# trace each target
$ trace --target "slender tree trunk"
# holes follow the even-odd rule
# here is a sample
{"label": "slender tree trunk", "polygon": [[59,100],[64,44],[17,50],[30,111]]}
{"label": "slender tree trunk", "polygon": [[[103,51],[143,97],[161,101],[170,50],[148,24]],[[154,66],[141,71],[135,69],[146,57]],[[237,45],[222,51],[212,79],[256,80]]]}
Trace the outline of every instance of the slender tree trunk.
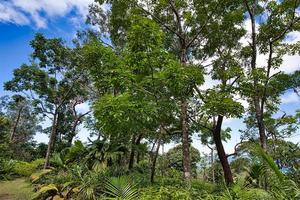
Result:
{"label": "slender tree trunk", "polygon": [[[137,139],[135,143],[137,147],[138,146],[141,144],[142,137],[142,134],[140,134]],[[137,165],[140,161],[140,155],[141,153],[139,149],[138,148],[136,159],[136,161]]]}
{"label": "slender tree trunk", "polygon": [[227,185],[229,185],[233,184],[233,178],[229,163],[222,143],[221,132],[222,128],[223,116],[219,115],[218,117],[216,126],[214,127],[213,136],[217,151],[219,159],[221,163],[223,169],[224,175],[225,180]]}
{"label": "slender tree trunk", "polygon": [[85,116],[89,114],[91,111],[86,112],[80,115],[77,115],[77,113],[75,109],[75,108],[74,106],[73,111],[75,119],[73,123],[71,132],[71,136],[68,140],[68,146],[71,146],[72,144],[73,139],[76,135],[76,131],[78,126],[82,123],[81,119]]}
{"label": "slender tree trunk", "polygon": [[77,126],[80,124],[80,118],[78,118],[80,117],[76,118],[72,126],[71,132],[71,136],[68,138],[67,145],[70,146],[72,145],[73,138],[75,137],[76,133]]}
{"label": "slender tree trunk", "polygon": [[215,177],[214,162],[214,150],[215,149],[211,148],[211,161],[212,175],[212,180],[214,184],[215,182]]}
{"label": "slender tree trunk", "polygon": [[[255,93],[253,99],[255,109],[255,113],[256,121],[259,133],[261,147],[266,150],[267,146],[267,139],[265,131],[265,128],[263,120],[263,111],[261,108],[261,101],[260,92],[258,87],[258,78],[254,75],[253,82],[254,91]],[[252,9],[250,8],[248,3],[246,2],[248,12],[250,16],[251,24],[251,29],[252,33],[251,34],[252,42],[251,46],[252,50],[251,61],[251,65],[252,73],[256,74],[255,73],[256,69],[257,53],[257,41],[256,28],[255,15],[257,8],[258,4],[257,0],[253,1],[253,7]]]}
{"label": "slender tree trunk", "polygon": [[156,167],[156,163],[159,152],[161,140],[160,137],[157,141],[157,145],[154,156],[152,162],[151,172],[151,176],[150,180],[152,184],[154,181],[155,171]]}
{"label": "slender tree trunk", "polygon": [[260,143],[262,148],[265,150],[267,149],[267,139],[265,131],[265,126],[263,120],[263,112],[260,107],[259,98],[258,96],[255,96],[255,101],[254,99],[255,107],[255,114],[258,128],[259,132]]}
{"label": "slender tree trunk", "polygon": [[182,135],[183,156],[183,162],[184,178],[185,180],[190,181],[191,177],[191,169],[190,152],[189,148],[190,146],[189,141],[189,137],[187,115],[187,107],[188,105],[186,100],[184,100],[181,105],[181,111]]}
{"label": "slender tree trunk", "polygon": [[48,148],[47,149],[45,161],[44,168],[45,169],[49,167],[49,163],[51,154],[54,149],[55,139],[56,141],[57,125],[57,120],[58,114],[56,110],[53,116],[52,127],[52,128],[48,144]]}
{"label": "slender tree trunk", "polygon": [[134,135],[132,139],[131,150],[129,158],[128,170],[131,170],[133,168],[134,160],[135,152],[134,148],[135,142],[135,137]]}
{"label": "slender tree trunk", "polygon": [[10,142],[12,143],[16,134],[17,129],[20,119],[23,108],[24,107],[21,107],[18,112],[18,114],[15,122],[13,126],[10,138]]}

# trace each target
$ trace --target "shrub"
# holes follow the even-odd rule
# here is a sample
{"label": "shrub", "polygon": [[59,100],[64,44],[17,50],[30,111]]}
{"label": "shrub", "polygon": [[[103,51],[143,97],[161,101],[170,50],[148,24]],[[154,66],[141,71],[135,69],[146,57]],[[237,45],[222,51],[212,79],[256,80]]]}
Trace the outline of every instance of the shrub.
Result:
{"label": "shrub", "polygon": [[208,194],[216,192],[215,189],[216,189],[215,185],[212,184],[208,182],[206,182],[199,180],[192,180],[191,183],[191,189],[190,187],[191,194],[193,198],[193,199],[197,199],[201,197],[205,197],[206,195],[204,194],[210,193]]}
{"label": "shrub", "polygon": [[151,165],[148,160],[143,160],[141,161],[134,167],[134,171],[145,174],[148,173],[150,173],[150,168],[149,166]]}
{"label": "shrub", "polygon": [[36,171],[35,165],[32,164],[27,162],[21,161],[16,161],[13,169],[14,174],[21,176],[25,176],[28,177]]}
{"label": "shrub", "polygon": [[31,163],[37,171],[39,169],[43,169],[43,168],[45,161],[45,159],[37,159],[31,162]]}
{"label": "shrub", "polygon": [[184,188],[180,188],[169,186],[164,186],[157,188],[158,187],[154,187],[144,188],[140,193],[140,198],[138,199],[145,200],[192,200],[192,198],[188,190]]}
{"label": "shrub", "polygon": [[16,162],[12,160],[8,160],[0,159],[0,180],[5,180],[10,179],[13,174],[13,170],[15,163]]}

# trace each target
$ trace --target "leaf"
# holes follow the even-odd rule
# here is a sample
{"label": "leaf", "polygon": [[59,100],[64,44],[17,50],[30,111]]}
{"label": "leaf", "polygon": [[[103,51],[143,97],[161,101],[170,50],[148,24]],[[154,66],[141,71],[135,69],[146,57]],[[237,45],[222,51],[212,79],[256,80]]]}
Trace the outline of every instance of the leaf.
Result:
{"label": "leaf", "polygon": [[54,191],[58,192],[58,189],[56,185],[54,184],[51,184],[41,187],[39,191],[37,192],[40,193],[45,193],[50,191]]}

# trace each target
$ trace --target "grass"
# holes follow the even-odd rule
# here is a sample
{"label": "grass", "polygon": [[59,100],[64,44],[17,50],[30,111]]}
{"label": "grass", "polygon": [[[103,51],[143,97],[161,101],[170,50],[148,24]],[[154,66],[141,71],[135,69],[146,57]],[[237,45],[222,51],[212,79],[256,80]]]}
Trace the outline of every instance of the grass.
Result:
{"label": "grass", "polygon": [[6,181],[0,182],[0,200],[30,200],[33,194],[32,189],[29,182],[28,182],[24,179],[16,179],[12,181]]}

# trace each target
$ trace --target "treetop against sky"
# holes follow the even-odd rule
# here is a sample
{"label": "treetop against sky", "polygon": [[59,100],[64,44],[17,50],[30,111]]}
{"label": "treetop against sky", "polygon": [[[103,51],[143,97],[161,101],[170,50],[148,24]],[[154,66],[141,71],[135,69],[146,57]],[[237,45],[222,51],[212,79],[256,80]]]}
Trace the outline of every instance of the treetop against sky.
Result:
{"label": "treetop against sky", "polygon": [[[75,37],[77,31],[82,30],[87,27],[85,22],[89,4],[94,0],[62,0],[58,1],[54,0],[43,0],[39,1],[33,0],[9,0],[0,2],[0,86],[0,96],[11,94],[3,90],[3,83],[11,79],[13,71],[23,63],[28,63],[29,54],[33,53],[29,43],[37,32],[42,32],[45,36],[50,38],[59,37],[63,38],[67,44],[71,44],[71,40]],[[282,115],[282,111],[288,114],[294,114],[296,108],[300,108],[300,98],[292,91],[287,91],[281,98],[280,110],[278,116]],[[224,145],[229,153],[233,151],[233,147],[239,140],[239,129],[243,129],[244,125],[241,119],[225,119],[224,126],[232,128],[232,138]],[[294,56],[284,56],[282,65],[280,70],[289,73],[300,70],[300,56],[296,55]],[[300,32],[291,32],[285,39],[285,43],[294,43],[300,40]],[[206,76],[204,85],[201,86],[202,89],[210,88],[217,83],[208,76]],[[266,65],[267,55],[258,55],[257,66]],[[200,143],[199,139],[194,137],[194,145],[204,151],[208,152]],[[244,28],[249,32],[251,29],[251,23],[249,18],[244,21]],[[80,138],[85,139],[88,135],[87,130],[82,128],[79,134]],[[39,141],[48,142],[47,136],[42,134],[35,137]],[[300,132],[289,138],[294,142],[300,141]],[[251,40],[248,34],[241,39],[242,44],[246,44]],[[256,19],[257,27],[264,19],[264,15]],[[81,105],[77,108],[83,111],[88,109],[88,105]],[[245,100],[235,97],[240,99],[245,108],[248,106]],[[106,10],[110,9],[110,5],[104,5],[102,8]],[[46,120],[45,127],[49,123]],[[271,72],[276,74],[276,71]]]}

